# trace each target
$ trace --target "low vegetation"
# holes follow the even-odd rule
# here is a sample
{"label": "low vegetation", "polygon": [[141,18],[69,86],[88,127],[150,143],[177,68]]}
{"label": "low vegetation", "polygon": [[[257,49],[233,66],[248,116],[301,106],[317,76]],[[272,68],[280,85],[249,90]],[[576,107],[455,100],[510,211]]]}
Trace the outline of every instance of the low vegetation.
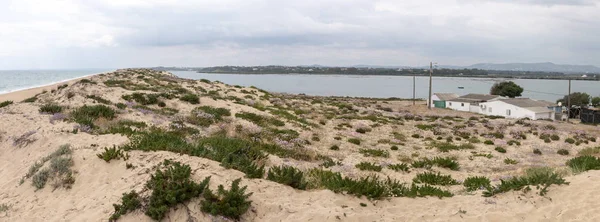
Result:
{"label": "low vegetation", "polygon": [[456,185],[460,184],[459,182],[455,180],[449,175],[443,175],[438,172],[437,173],[429,172],[423,172],[425,173],[421,173],[417,174],[413,180],[413,182],[418,183],[423,183],[433,185],[439,185],[443,186]]}
{"label": "low vegetation", "polygon": [[487,189],[491,188],[491,183],[489,179],[485,177],[481,176],[472,176],[474,177],[469,177],[464,180],[463,184],[467,191],[473,191],[483,189]]}
{"label": "low vegetation", "polygon": [[525,191],[531,190],[531,186],[539,189],[539,195],[544,196],[547,192],[549,187],[554,184],[557,185],[568,185],[569,183],[564,180],[560,175],[556,173],[551,170],[529,170],[525,175],[521,176],[514,177],[505,180],[501,180],[501,183],[495,186],[488,188],[483,192],[483,196],[488,197],[496,195],[500,193],[511,191],[518,191],[522,190],[526,187]]}
{"label": "low vegetation", "polygon": [[277,166],[270,168],[267,174],[267,179],[275,182],[293,187],[293,188],[302,190],[306,189],[307,184],[306,183],[303,172],[291,166]]}

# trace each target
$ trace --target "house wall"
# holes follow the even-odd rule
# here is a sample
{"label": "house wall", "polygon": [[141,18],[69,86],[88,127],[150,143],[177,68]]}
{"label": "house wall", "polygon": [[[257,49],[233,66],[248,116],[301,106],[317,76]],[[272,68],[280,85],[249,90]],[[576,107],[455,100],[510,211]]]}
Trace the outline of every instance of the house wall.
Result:
{"label": "house wall", "polygon": [[460,102],[446,101],[446,107],[455,110],[469,112],[470,110],[470,103],[466,102]]}
{"label": "house wall", "polygon": [[[440,100],[438,96],[436,95],[432,95],[431,100],[432,101],[439,101]],[[435,107],[434,103],[432,102],[431,101],[431,106],[432,108]]]}
{"label": "house wall", "polygon": [[[481,114],[490,115],[502,116],[508,118],[529,118],[534,120],[541,119],[555,119],[552,111],[548,109],[548,112],[542,113],[536,113],[530,110],[505,103],[501,101],[490,101],[492,102],[479,103],[481,109],[482,107]],[[507,112],[507,110],[510,110],[510,116]],[[485,107],[485,110],[482,108]]]}

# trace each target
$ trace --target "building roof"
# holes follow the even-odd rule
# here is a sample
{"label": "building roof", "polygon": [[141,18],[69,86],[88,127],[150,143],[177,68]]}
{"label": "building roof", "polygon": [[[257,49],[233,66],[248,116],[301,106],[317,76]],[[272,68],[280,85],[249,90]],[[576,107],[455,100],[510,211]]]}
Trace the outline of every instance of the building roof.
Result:
{"label": "building roof", "polygon": [[459,97],[460,98],[451,99],[446,101],[453,102],[469,103],[477,103],[481,101],[472,100],[468,99],[463,99]]}
{"label": "building roof", "polygon": [[546,107],[525,107],[525,109],[532,111],[535,113],[543,113],[554,112]]}
{"label": "building roof", "polygon": [[475,94],[468,94],[466,95],[458,97],[462,99],[467,99],[479,101],[486,101],[490,100],[501,97],[497,95]]}
{"label": "building roof", "polygon": [[457,98],[458,97],[460,97],[457,94],[453,93],[434,93],[434,95],[436,95],[440,100],[445,101]]}
{"label": "building roof", "polygon": [[513,98],[509,99],[504,99],[500,100],[500,101],[513,105],[524,108],[531,107],[547,107],[556,106],[556,104],[546,101],[540,101],[534,100],[527,98]]}

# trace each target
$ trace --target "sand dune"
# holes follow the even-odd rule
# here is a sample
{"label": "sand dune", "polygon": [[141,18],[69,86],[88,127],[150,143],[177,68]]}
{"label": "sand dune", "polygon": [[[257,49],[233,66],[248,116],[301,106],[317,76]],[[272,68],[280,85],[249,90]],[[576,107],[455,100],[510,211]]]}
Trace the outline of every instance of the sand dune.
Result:
{"label": "sand dune", "polygon": [[[58,101],[70,109],[93,102],[82,95],[99,95],[113,102],[122,102],[121,95],[131,92],[121,88],[109,88],[101,84],[89,86],[79,85],[74,79],[64,91],[40,95],[39,101],[34,103],[16,103],[0,109],[0,204],[9,208],[0,212],[0,221],[106,221],[114,210],[112,205],[120,200],[121,194],[133,190],[146,194],[145,185],[156,165],[168,158],[186,164],[192,168],[192,177],[196,182],[211,175],[210,187],[216,190],[217,184],[229,184],[237,178],[243,178],[241,184],[248,186],[248,191],[252,192],[250,210],[242,216],[241,221],[599,221],[600,197],[600,171],[590,171],[564,177],[570,185],[552,186],[544,197],[532,192],[513,191],[483,198],[480,191],[466,193],[460,185],[446,188],[454,193],[454,197],[440,199],[436,197],[416,198],[396,197],[373,200],[337,193],[324,189],[299,190],[265,179],[247,179],[242,172],[222,167],[219,162],[203,158],[162,151],[154,152],[128,151],[129,159],[106,162],[96,156],[103,148],[129,143],[129,137],[116,134],[99,135],[81,132],[72,134],[74,123],[67,121],[49,122],[50,115],[38,113],[39,106],[49,101]],[[537,138],[529,138],[519,147],[509,146],[507,154],[493,153],[495,157],[488,159],[479,157],[469,161],[470,151],[456,151],[450,155],[456,156],[462,165],[460,172],[439,168],[434,169],[462,180],[468,175],[483,175],[494,179],[520,174],[524,168],[535,166],[548,166],[564,169],[564,162],[585,147],[598,146],[595,142],[580,146],[562,143],[547,145]],[[402,149],[387,159],[362,156],[351,144],[332,139],[341,132],[334,130],[334,122],[308,131],[286,120],[290,128],[302,131],[301,136],[311,137],[316,132],[322,139],[305,146],[306,152],[326,155],[342,162],[342,166],[333,166],[332,170],[357,177],[370,174],[353,168],[359,161],[387,162],[399,162],[400,157],[420,152],[420,157],[441,155],[434,149],[427,149],[425,141],[409,139]],[[71,144],[75,179],[71,189],[46,187],[36,191],[29,180],[20,185],[20,180],[34,163],[64,144]],[[227,219],[202,212],[199,205],[200,199],[195,198],[170,210],[164,221],[222,221]],[[167,128],[174,116],[144,113],[135,109],[129,109],[118,114],[119,118],[145,122],[153,126]],[[389,147],[376,142],[387,137],[386,131],[405,130],[408,135],[408,123],[400,126],[384,125],[361,137],[365,142],[364,147]],[[232,113],[245,112],[264,113],[251,107],[226,100],[217,100],[204,96],[199,100],[202,105],[229,108]],[[272,166],[284,164],[293,165],[304,170],[318,166],[319,162],[305,162],[271,155],[265,165]],[[399,173],[386,169],[378,174],[410,183],[416,173],[426,171],[416,168],[410,173]],[[43,88],[0,95],[0,101],[9,100],[19,101],[39,93]],[[179,84],[189,87],[197,85],[209,89],[224,91],[237,88],[218,83],[207,84],[180,80]],[[597,127],[552,123],[566,135],[568,130],[583,129],[597,137]],[[403,109],[415,113],[427,113],[425,106],[409,107],[406,102],[386,103],[396,111]],[[120,221],[152,221],[141,209],[122,216]],[[189,113],[195,106],[173,99],[166,102],[167,107],[177,108],[182,113]],[[32,131],[30,144],[20,147],[14,144],[15,138]],[[472,116],[468,114],[445,110],[435,110],[435,115]],[[99,83],[115,77],[114,73],[87,78]],[[572,155],[564,157],[555,154],[555,150],[563,147],[570,149]],[[507,157],[518,159],[519,165],[508,166],[502,162]],[[540,157],[530,154],[533,147],[542,147],[544,155]],[[200,135],[209,135],[215,126],[201,129]],[[336,152],[329,149],[331,144],[341,144],[342,149]],[[478,143],[476,150],[482,152],[489,148]],[[64,96],[69,92],[78,93],[72,99]],[[230,117],[232,127],[241,120]],[[231,91],[228,95],[242,97],[240,93]],[[367,106],[363,109],[374,113],[376,109]],[[127,169],[126,164],[134,165],[134,169]],[[365,123],[359,119],[351,124]],[[57,88],[49,85],[46,90]]]}

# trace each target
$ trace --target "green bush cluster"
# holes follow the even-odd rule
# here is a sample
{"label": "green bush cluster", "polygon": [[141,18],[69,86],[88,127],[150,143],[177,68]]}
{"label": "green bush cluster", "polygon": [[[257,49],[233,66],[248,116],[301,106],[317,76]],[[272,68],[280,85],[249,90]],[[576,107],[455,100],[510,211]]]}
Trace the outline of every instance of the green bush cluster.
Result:
{"label": "green bush cluster", "polygon": [[422,159],[417,161],[413,161],[411,165],[412,167],[417,168],[431,168],[432,166],[436,166],[449,169],[454,170],[456,171],[460,169],[460,165],[459,164],[454,158],[448,157],[434,157],[433,159],[425,158]]}
{"label": "green bush cluster", "polygon": [[201,201],[201,211],[214,215],[220,215],[235,220],[239,220],[242,215],[249,209],[251,203],[248,199],[253,193],[246,193],[247,186],[241,187],[239,185],[241,179],[237,179],[232,182],[231,188],[229,190],[225,190],[223,185],[219,185],[216,195],[210,189],[206,188],[203,195],[205,199]]}
{"label": "green bush cluster", "polygon": [[44,104],[46,105],[42,105],[39,110],[40,113],[54,114],[59,113],[63,111],[63,107],[59,105],[53,104]]}
{"label": "green bush cluster", "polygon": [[112,102],[101,97],[101,96],[92,95],[88,95],[85,97],[93,100],[99,103],[100,103],[108,105],[112,104]]}
{"label": "green bush cluster", "polygon": [[6,107],[7,106],[13,104],[13,101],[9,101],[11,100],[7,101],[4,101],[0,103],[0,108]]}
{"label": "green bush cluster", "polygon": [[413,183],[409,188],[404,184],[389,178],[386,180],[379,180],[378,177],[371,177],[371,176],[354,179],[348,177],[344,177],[340,174],[341,173],[318,169],[309,170],[309,185],[313,188],[325,188],[337,193],[344,193],[354,195],[358,197],[365,196],[370,199],[380,199],[386,197],[416,197],[435,196],[440,198],[453,196],[450,192],[442,190],[438,188],[427,185],[419,186]]}
{"label": "green bush cluster", "polygon": [[349,138],[347,141],[353,144],[359,145],[361,144],[361,140],[357,138]]}
{"label": "green bush cluster", "polygon": [[190,93],[191,94],[186,94],[180,97],[181,102],[182,101],[185,101],[191,104],[199,104],[200,102],[200,100],[198,96]]}
{"label": "green bush cluster", "polygon": [[133,191],[132,191],[128,193],[123,193],[123,195],[121,199],[121,204],[113,204],[113,206],[115,210],[115,212],[110,216],[109,221],[117,221],[120,216],[124,215],[139,208],[141,205],[141,198],[137,192]]}
{"label": "green bush cluster", "polygon": [[531,171],[534,173],[529,173],[523,176],[515,177],[505,180],[501,180],[501,183],[495,186],[487,188],[487,190],[483,192],[483,196],[490,197],[495,195],[501,193],[507,192],[512,190],[517,191],[521,190],[526,187],[533,186],[537,187],[541,191],[539,193],[542,197],[547,193],[547,189],[550,185],[555,184],[557,185],[568,184],[561,176],[553,172],[547,171]]}
{"label": "green bush cluster", "polygon": [[[54,181],[53,187],[56,189],[61,186],[69,189],[75,181],[73,175],[72,167],[74,163],[71,156],[72,150],[68,144],[66,144],[61,146],[55,151],[34,164],[29,168],[28,172],[21,180],[21,184],[27,179],[32,178],[32,185],[38,189],[42,189],[48,181]],[[42,169],[46,162],[50,162],[49,168]]]}
{"label": "green bush cluster", "polygon": [[494,149],[498,152],[502,153],[506,153],[506,149],[502,147],[497,147]]}
{"label": "green bush cluster", "polygon": [[573,158],[567,161],[566,164],[568,166],[575,172],[582,172],[590,170],[600,170],[600,158],[592,156],[584,155],[586,156],[581,156]]}
{"label": "green bush cluster", "polygon": [[373,171],[380,172],[382,169],[382,167],[373,163],[367,162],[361,162],[359,163],[354,166],[360,170],[365,171]]}
{"label": "green bush cluster", "polygon": [[454,150],[473,149],[476,147],[473,144],[467,143],[459,145],[456,145],[449,142],[440,142],[434,141],[430,143],[429,146],[433,148],[437,148],[440,152],[448,152]]}
{"label": "green bush cluster", "polygon": [[260,115],[252,113],[246,112],[240,112],[235,114],[235,117],[247,120],[256,124],[264,127],[272,125],[275,126],[284,126],[285,124],[283,121],[270,117]]}
{"label": "green bush cluster", "polygon": [[307,185],[304,177],[304,173],[302,171],[291,166],[275,166],[270,168],[267,174],[267,179],[281,184],[287,185],[296,189],[305,190]]}
{"label": "green bush cluster", "polygon": [[108,106],[103,105],[99,105],[89,106],[85,105],[76,109],[71,112],[71,117],[74,122],[92,127],[94,127],[94,121],[100,118],[105,118],[110,120],[116,117],[116,111]]}
{"label": "green bush cluster", "polygon": [[123,160],[127,160],[129,157],[130,156],[126,153],[120,148],[117,148],[114,144],[112,148],[104,148],[104,152],[97,154],[97,156],[107,162],[110,162],[110,160],[117,159],[117,160],[122,158]]}
{"label": "green bush cluster", "polygon": [[467,191],[474,191],[480,189],[489,189],[491,186],[491,181],[487,178],[483,176],[471,176],[473,177],[469,177],[464,180],[463,184]]}
{"label": "green bush cluster", "polygon": [[505,158],[503,162],[506,164],[513,165],[517,164],[518,162],[518,161],[513,159],[507,158]]}
{"label": "green bush cluster", "polygon": [[557,154],[562,155],[569,155],[569,151],[565,149],[559,149],[557,152]]}
{"label": "green bush cluster", "polygon": [[385,150],[373,149],[359,149],[359,153],[366,157],[389,157],[389,152]]}
{"label": "green bush cluster", "polygon": [[414,183],[423,183],[433,185],[440,185],[445,186],[452,185],[456,185],[460,184],[459,182],[454,179],[449,175],[443,175],[439,172],[435,173],[431,172],[423,172],[425,173],[421,173],[417,174],[413,180]]}
{"label": "green bush cluster", "polygon": [[387,166],[388,168],[397,172],[399,171],[408,172],[406,173],[410,172],[410,170],[408,164],[404,163],[400,163],[402,164],[391,164]]}

